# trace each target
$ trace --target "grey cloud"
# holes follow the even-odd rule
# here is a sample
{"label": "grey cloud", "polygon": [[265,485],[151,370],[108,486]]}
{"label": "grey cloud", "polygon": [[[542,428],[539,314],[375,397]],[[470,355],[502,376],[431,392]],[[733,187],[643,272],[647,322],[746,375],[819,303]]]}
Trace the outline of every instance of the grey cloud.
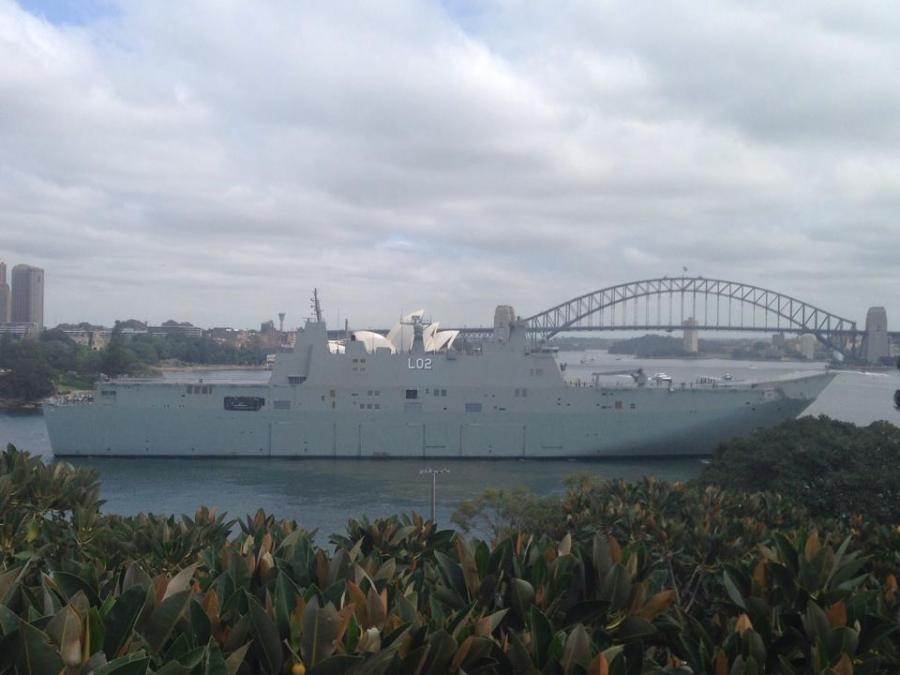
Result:
{"label": "grey cloud", "polygon": [[47,267],[49,320],[110,320],[131,314],[160,321],[171,316],[204,324],[251,325],[283,309],[298,322],[313,284],[321,288],[333,322],[337,309],[360,324],[385,325],[403,308],[426,305],[443,323],[485,323],[498,302],[512,301],[525,314],[602,286],[681,270],[771,286],[861,320],[866,304],[886,304],[890,315],[900,317],[899,278],[885,251],[899,249],[900,171],[897,153],[898,57],[892,30],[900,15],[891,3],[836,4],[570,3],[370,3],[224,5],[208,0],[171,4],[122,2],[116,10],[78,27],[49,25],[7,0],[0,0],[0,257]]}

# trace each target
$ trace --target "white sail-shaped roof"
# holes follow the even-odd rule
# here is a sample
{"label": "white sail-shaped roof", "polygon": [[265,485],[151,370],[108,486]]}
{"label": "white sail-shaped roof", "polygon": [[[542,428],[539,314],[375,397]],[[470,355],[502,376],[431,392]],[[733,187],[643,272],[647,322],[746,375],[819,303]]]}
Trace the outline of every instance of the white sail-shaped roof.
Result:
{"label": "white sail-shaped roof", "polygon": [[410,350],[412,346],[414,337],[414,328],[413,323],[417,320],[421,320],[424,315],[424,309],[419,309],[401,318],[400,322],[394,325],[388,333],[387,338],[392,344],[395,352],[405,352]]}
{"label": "white sail-shaped roof", "polygon": [[423,329],[423,343],[425,351],[434,351],[434,340],[439,324],[435,322],[430,324]]}
{"label": "white sail-shaped roof", "polygon": [[377,348],[384,348],[389,349],[392,353],[396,352],[392,342],[387,338],[378,333],[372,331],[362,330],[352,332],[355,340],[363,343],[367,352],[371,353],[375,352]]}
{"label": "white sail-shaped roof", "polygon": [[440,331],[436,333],[432,341],[432,347],[429,351],[440,351],[444,349],[449,349],[455,339],[459,334],[459,330],[451,330],[447,331]]}
{"label": "white sail-shaped roof", "polygon": [[[415,333],[415,324],[421,321],[425,314],[424,309],[420,309],[406,315],[396,324],[392,327],[386,337],[373,331],[361,330],[353,332],[353,339],[363,343],[367,352],[372,353],[381,348],[391,349],[391,353],[409,352],[413,345]],[[439,322],[432,322],[422,328],[422,340],[425,351],[430,352],[437,352],[450,347],[460,331],[439,331]]]}

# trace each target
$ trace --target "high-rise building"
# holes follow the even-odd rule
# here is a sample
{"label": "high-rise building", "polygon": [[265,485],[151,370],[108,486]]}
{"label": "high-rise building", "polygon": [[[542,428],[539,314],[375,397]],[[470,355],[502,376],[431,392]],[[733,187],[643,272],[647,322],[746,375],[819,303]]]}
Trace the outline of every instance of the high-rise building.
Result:
{"label": "high-rise building", "polygon": [[870,307],[867,312],[863,348],[865,360],[870,363],[876,363],[883,359],[890,357],[890,341],[887,322],[886,311],[884,307]]}
{"label": "high-rise building", "polygon": [[12,270],[12,305],[11,318],[12,322],[34,324],[38,329],[43,328],[44,318],[44,270],[27,265],[16,265]]}
{"label": "high-rise building", "polygon": [[11,289],[7,282],[6,273],[6,264],[0,261],[0,323],[8,323],[11,319]]}

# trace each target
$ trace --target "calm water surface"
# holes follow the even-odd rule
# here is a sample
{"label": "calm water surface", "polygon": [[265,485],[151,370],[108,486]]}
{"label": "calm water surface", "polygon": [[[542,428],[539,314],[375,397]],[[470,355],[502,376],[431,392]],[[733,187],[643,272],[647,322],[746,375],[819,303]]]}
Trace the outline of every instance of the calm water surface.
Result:
{"label": "calm water surface", "polygon": [[[439,476],[438,519],[445,523],[460,500],[475,497],[488,487],[526,487],[542,495],[563,490],[562,479],[576,472],[590,472],[604,477],[634,479],[650,473],[664,479],[686,479],[698,475],[703,463],[696,459],[607,460],[588,462],[558,461],[455,461],[427,462],[411,460],[157,459],[95,458],[74,460],[77,465],[93,467],[99,472],[106,511],[124,513],[151,512],[192,514],[200,503],[216,507],[238,517],[260,508],[328,533],[342,529],[348,517],[375,516],[415,510],[428,514],[430,506],[430,478],[418,474],[426,466],[447,467],[451,473]],[[730,372],[737,379],[760,379],[823,369],[822,364],[712,360],[641,360],[628,356],[617,357],[598,351],[560,354],[560,361],[567,363],[567,378],[589,380],[592,372],[641,368],[650,374],[663,371],[680,381]],[[882,419],[898,422],[900,415],[892,406],[892,392],[900,386],[900,376],[895,372],[869,374],[842,371],[808,411],[862,424]],[[41,413],[0,413],[0,440],[52,458],[48,437]],[[202,373],[205,382],[223,378],[266,379],[268,372]],[[166,377],[193,380],[201,375],[180,373]]]}

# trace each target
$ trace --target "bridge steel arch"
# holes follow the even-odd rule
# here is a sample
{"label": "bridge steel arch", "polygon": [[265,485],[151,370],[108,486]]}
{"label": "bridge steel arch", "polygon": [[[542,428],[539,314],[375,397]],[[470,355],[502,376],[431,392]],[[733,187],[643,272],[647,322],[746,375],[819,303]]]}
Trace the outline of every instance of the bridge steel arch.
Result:
{"label": "bridge steel arch", "polygon": [[[669,328],[680,328],[683,321],[690,317],[697,319],[696,298],[717,297],[715,323],[709,323],[708,308],[705,304],[705,321],[696,325],[697,330],[720,330],[763,329],[756,325],[755,312],[753,325],[732,323],[732,301],[764,310],[765,329],[770,315],[776,319],[771,331],[787,331],[813,334],[825,345],[844,354],[853,353],[856,323],[791,296],[758,286],[725,280],[683,276],[640,280],[609,287],[576,297],[525,319],[530,333],[544,340],[567,330],[613,329],[618,327],[613,323],[603,323],[603,311],[610,309],[614,320],[616,306],[627,308],[627,303],[634,303],[634,314],[638,314],[637,303],[640,298],[645,298],[645,310],[648,315],[650,298],[656,298],[657,321],[634,321],[628,328],[657,327],[665,323],[659,315],[664,297],[668,297],[670,315],[673,297],[681,297],[680,321],[677,326],[669,322]],[[720,299],[728,299],[728,323],[721,323]],[[692,301],[692,313],[684,315],[684,299],[688,295]]]}

